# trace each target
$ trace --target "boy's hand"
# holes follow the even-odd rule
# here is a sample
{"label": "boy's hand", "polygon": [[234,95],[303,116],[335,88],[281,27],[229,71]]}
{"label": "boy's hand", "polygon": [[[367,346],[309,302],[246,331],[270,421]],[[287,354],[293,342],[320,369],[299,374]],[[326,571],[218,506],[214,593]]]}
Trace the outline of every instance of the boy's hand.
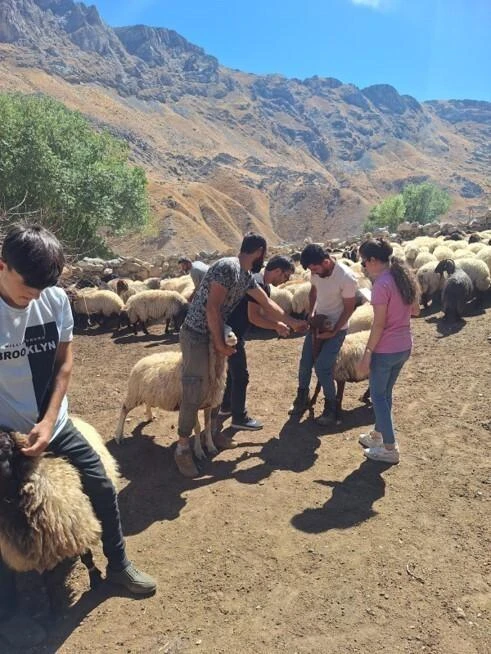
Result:
{"label": "boy's hand", "polygon": [[21,449],[21,451],[24,455],[33,457],[38,456],[44,452],[48,445],[52,436],[54,424],[42,421],[36,424],[28,435],[28,446]]}

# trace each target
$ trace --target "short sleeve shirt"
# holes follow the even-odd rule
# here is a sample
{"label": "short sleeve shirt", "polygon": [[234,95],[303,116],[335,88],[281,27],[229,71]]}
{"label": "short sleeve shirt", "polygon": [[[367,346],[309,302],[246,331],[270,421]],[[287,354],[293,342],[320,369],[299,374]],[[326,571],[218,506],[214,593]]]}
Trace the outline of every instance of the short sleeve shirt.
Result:
{"label": "short sleeve shirt", "polygon": [[[0,297],[0,425],[6,428],[27,434],[43,416],[48,406],[51,397],[56,353],[60,342],[70,342],[73,337],[73,319],[68,299],[64,291],[56,286],[43,290],[38,300],[32,300],[26,308],[22,309],[13,308]],[[64,426],[68,416],[68,404],[66,396],[62,402],[53,433],[52,439],[56,437]]]}
{"label": "short sleeve shirt", "polygon": [[222,318],[225,324],[233,310],[244,296],[249,289],[257,288],[257,283],[251,272],[243,270],[237,257],[227,257],[219,260],[209,268],[195,294],[184,323],[187,328],[202,334],[209,334],[206,310],[211,284],[215,282],[225,287],[227,293],[221,308]]}
{"label": "short sleeve shirt", "polygon": [[208,265],[200,261],[196,261],[192,263],[190,271],[190,275],[196,289],[199,287],[205,275],[209,268]]}
{"label": "short sleeve shirt", "polygon": [[[250,325],[248,315],[248,306],[250,301],[256,303],[255,299],[248,295],[246,295],[235,308],[227,320],[228,323],[238,337],[244,337]],[[271,292],[270,286],[264,282],[264,277],[263,273],[256,273],[253,276],[257,283],[258,287],[262,288],[269,297]]]}
{"label": "short sleeve shirt", "polygon": [[412,349],[412,337],[410,325],[411,309],[411,305],[405,304],[392,275],[389,271],[385,271],[375,279],[372,290],[371,301],[372,305],[387,305],[385,324],[381,337],[373,352],[382,353],[397,353],[406,351]]}
{"label": "short sleeve shirt", "polygon": [[[315,311],[318,314],[322,314],[327,316],[332,325],[336,324],[342,313],[344,308],[344,299],[355,297],[357,286],[357,281],[355,276],[349,268],[343,264],[336,262],[333,268],[331,275],[327,277],[321,277],[312,273],[311,280],[311,284],[316,287],[317,297]],[[340,329],[348,329],[348,323],[347,323]]]}

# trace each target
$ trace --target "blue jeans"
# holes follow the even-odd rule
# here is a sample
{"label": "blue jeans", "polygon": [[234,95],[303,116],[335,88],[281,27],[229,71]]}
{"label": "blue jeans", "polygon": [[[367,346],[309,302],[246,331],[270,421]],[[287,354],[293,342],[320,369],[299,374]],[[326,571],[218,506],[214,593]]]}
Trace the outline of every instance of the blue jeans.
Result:
{"label": "blue jeans", "polygon": [[309,389],[310,385],[313,366],[323,390],[325,398],[329,401],[330,407],[334,410],[336,399],[336,388],[333,373],[335,361],[344,341],[346,334],[346,330],[340,330],[333,338],[325,340],[315,362],[313,358],[312,333],[308,332],[305,338],[302,351],[299,368],[299,388],[304,389]]}
{"label": "blue jeans", "polygon": [[370,394],[375,415],[375,430],[382,434],[384,444],[391,445],[395,443],[395,437],[392,419],[392,391],[399,374],[410,355],[411,350],[395,353],[372,353],[369,380]]}

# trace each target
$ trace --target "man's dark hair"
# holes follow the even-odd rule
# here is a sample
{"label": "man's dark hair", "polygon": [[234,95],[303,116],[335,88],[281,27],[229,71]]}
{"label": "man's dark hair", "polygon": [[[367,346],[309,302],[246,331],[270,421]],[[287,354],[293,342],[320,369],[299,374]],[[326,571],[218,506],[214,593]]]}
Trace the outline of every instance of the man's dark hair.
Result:
{"label": "man's dark hair", "polygon": [[285,256],[281,255],[274,255],[268,262],[265,268],[268,271],[279,269],[285,272],[288,272],[292,274],[296,271],[293,263],[291,259]]}
{"label": "man's dark hair", "polygon": [[2,245],[1,257],[10,269],[14,269],[22,277],[25,284],[31,288],[42,289],[56,285],[63,268],[65,261],[61,244],[51,232],[39,225],[14,225],[8,229]]}
{"label": "man's dark hair", "polygon": [[300,261],[302,267],[306,270],[309,265],[318,265],[322,264],[325,259],[330,259],[330,255],[321,245],[317,244],[308,244],[303,250],[301,254]]}
{"label": "man's dark hair", "polygon": [[192,264],[192,262],[190,258],[186,257],[180,257],[178,260],[178,264],[187,263]]}
{"label": "man's dark hair", "polygon": [[267,243],[265,238],[258,234],[250,232],[245,235],[241,244],[240,253],[247,254],[251,254],[260,248],[263,248],[265,252],[267,248]]}

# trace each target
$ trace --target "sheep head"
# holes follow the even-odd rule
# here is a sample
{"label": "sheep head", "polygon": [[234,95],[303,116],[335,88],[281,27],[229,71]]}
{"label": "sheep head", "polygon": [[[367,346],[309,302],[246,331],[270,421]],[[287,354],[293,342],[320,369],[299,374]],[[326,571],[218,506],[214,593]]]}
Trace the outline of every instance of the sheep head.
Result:
{"label": "sheep head", "polygon": [[224,326],[224,338],[225,344],[231,347],[235,347],[236,346],[238,341],[237,337],[230,326],[226,324]]}
{"label": "sheep head", "polygon": [[0,428],[0,499],[7,499],[15,497],[17,494],[19,485],[22,481],[29,470],[31,470],[35,463],[36,459],[30,459],[21,453],[21,448],[27,446],[28,442],[27,436]]}
{"label": "sheep head", "polygon": [[117,283],[116,284],[116,291],[119,296],[122,292],[128,291],[129,287],[127,282],[126,281],[122,279],[118,279]]}
{"label": "sheep head", "polygon": [[332,324],[326,316],[322,314],[316,314],[310,319],[309,323],[311,328],[320,332],[332,330]]}
{"label": "sheep head", "polygon": [[438,264],[435,268],[434,273],[442,275],[445,271],[450,275],[455,272],[455,263],[453,259],[444,259],[438,263]]}

